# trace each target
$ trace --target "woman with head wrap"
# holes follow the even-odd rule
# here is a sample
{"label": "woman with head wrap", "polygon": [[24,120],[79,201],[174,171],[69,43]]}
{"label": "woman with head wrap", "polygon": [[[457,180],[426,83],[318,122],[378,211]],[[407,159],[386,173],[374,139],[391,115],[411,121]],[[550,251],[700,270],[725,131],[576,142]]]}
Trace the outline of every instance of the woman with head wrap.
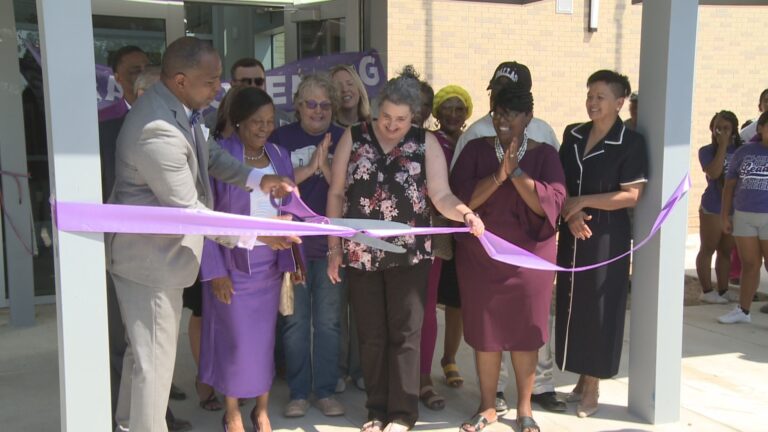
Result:
{"label": "woman with head wrap", "polygon": [[[342,246],[340,237],[328,237],[328,274],[332,281],[339,281],[339,268],[344,260],[347,264],[346,276],[351,298],[352,309],[357,322],[367,399],[368,421],[362,428],[362,432],[381,432],[386,423],[386,432],[402,432],[413,427],[418,417],[420,345],[425,293],[432,255],[430,237],[407,235],[388,239],[406,251],[399,254],[372,248],[350,240]],[[404,75],[387,82],[379,94],[378,117],[374,122],[361,123],[348,129],[340,140],[333,161],[330,189],[328,193],[327,216],[396,221],[416,227],[430,225],[432,206],[452,220],[466,222],[473,234],[482,235],[483,223],[472,211],[452,194],[448,184],[445,157],[433,135],[413,124],[413,117],[420,107],[419,81]]]}
{"label": "woman with head wrap", "polygon": [[[560,158],[566,177],[566,184],[569,196],[562,213],[557,256],[559,265],[564,267],[583,266],[605,261],[629,250],[631,238],[631,225],[627,209],[635,206],[647,180],[647,158],[644,137],[624,125],[618,114],[631,90],[627,77],[610,70],[600,70],[591,75],[587,82],[586,110],[591,121],[567,127],[560,151]],[[559,367],[581,375],[577,384],[567,398],[568,402],[578,402],[577,415],[585,418],[598,410],[599,378],[610,378],[618,373],[623,341],[630,261],[629,256],[592,270],[577,272],[558,272],[556,291],[556,360]]]}
{"label": "woman with head wrap", "polygon": [[[425,307],[424,322],[422,328],[421,353],[421,381],[420,398],[427,407],[434,410],[444,409],[445,399],[435,391],[430,375],[437,334],[436,303],[445,304],[445,322],[444,353],[441,361],[447,384],[452,387],[457,388],[463,384],[463,379],[459,373],[455,358],[462,338],[462,326],[459,295],[454,259],[452,259],[453,239],[452,235],[433,236],[433,251],[436,257],[430,270]],[[467,91],[456,85],[449,85],[439,90],[434,97],[432,113],[440,128],[433,132],[445,155],[447,164],[452,160],[455,144],[462,132],[467,119],[471,116],[473,107],[471,98]],[[433,224],[448,225],[448,221],[438,214],[433,214]]]}
{"label": "woman with head wrap", "polygon": [[[557,222],[565,197],[564,175],[555,148],[528,138],[526,128],[533,116],[533,98],[529,90],[509,87],[499,91],[493,101],[492,116],[496,136],[471,140],[459,156],[451,173],[451,189],[486,221],[489,230],[503,239],[550,261],[555,261]],[[517,422],[521,432],[534,432],[540,429],[532,417],[531,398],[537,361],[537,350],[548,341],[548,322],[554,272],[529,269],[501,263],[490,258],[478,240],[465,235],[456,235],[456,262],[461,298],[465,340],[474,350],[479,379],[481,400],[476,415],[462,425],[462,431],[477,432],[497,420],[496,393],[502,351],[510,351],[517,387]]]}

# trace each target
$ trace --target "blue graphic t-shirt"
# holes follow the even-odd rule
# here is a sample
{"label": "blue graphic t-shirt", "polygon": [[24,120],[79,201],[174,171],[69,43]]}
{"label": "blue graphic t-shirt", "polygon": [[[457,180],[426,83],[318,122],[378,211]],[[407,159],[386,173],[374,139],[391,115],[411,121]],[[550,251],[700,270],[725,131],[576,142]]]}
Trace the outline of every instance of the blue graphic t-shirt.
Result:
{"label": "blue graphic t-shirt", "polygon": [[738,179],[734,194],[733,206],[735,210],[747,212],[768,213],[768,147],[759,142],[751,142],[740,147],[735,153],[731,161],[726,175],[726,179]]}

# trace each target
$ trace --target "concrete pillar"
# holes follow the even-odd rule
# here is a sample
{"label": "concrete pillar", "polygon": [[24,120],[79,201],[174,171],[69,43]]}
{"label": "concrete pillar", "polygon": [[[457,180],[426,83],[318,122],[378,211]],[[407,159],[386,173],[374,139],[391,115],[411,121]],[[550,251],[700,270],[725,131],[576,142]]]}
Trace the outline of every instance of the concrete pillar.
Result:
{"label": "concrete pillar", "polygon": [[[35,237],[31,217],[31,208],[28,182],[26,178],[19,178],[21,189],[11,176],[2,176],[2,198],[7,214],[2,214],[5,230],[5,248],[7,268],[11,270],[7,274],[11,326],[17,327],[30,326],[35,324],[33,256],[31,252],[34,248]],[[0,2],[0,86],[0,132],[0,170],[19,173],[28,173],[21,94],[23,90],[18,61],[15,19],[13,1]],[[0,295],[5,298],[3,253],[0,249]],[[0,233],[0,241],[4,240]]]}
{"label": "concrete pillar", "polygon": [[[97,122],[91,0],[37,0],[43,68],[51,190],[56,199],[64,201],[101,202],[100,182],[96,180],[100,171]],[[103,233],[80,234],[61,232],[54,228],[55,274],[56,278],[61,425],[61,431],[107,431],[111,429],[105,271]]]}
{"label": "concrete pillar", "polygon": [[[639,87],[643,100],[639,105],[639,131],[645,136],[649,148],[650,172],[643,198],[636,211],[635,238],[643,238],[648,233],[660,208],[689,169],[689,156],[698,5],[698,0],[643,1]],[[653,424],[678,421],[680,412],[684,263],[687,223],[687,198],[673,212],[657,236],[634,255],[630,331],[629,384],[629,411]]]}

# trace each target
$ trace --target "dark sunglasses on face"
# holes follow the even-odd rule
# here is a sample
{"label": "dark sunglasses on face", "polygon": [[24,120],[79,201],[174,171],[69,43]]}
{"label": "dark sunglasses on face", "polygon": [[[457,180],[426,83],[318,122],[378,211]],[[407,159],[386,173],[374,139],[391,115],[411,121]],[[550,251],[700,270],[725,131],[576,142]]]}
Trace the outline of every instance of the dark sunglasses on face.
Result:
{"label": "dark sunglasses on face", "polygon": [[255,78],[242,78],[238,80],[241,84],[246,85],[250,85],[261,86],[265,83],[265,78],[259,77]]}
{"label": "dark sunglasses on face", "polygon": [[309,99],[311,100],[306,100],[303,102],[306,108],[311,109],[309,110],[314,110],[319,107],[320,107],[320,109],[324,111],[328,111],[330,110],[332,106],[331,102],[327,101],[319,102]]}

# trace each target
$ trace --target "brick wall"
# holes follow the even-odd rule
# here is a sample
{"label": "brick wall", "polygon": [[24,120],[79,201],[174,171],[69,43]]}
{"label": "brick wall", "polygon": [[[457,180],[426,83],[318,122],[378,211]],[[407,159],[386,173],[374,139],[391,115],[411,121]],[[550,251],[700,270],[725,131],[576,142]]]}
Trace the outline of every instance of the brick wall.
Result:
{"label": "brick wall", "polygon": [[[587,32],[588,12],[584,0],[574,0],[573,15],[555,14],[555,1],[546,0],[524,5],[444,0],[388,0],[387,22],[387,76],[393,76],[404,64],[413,64],[436,89],[448,84],[460,84],[471,93],[476,108],[472,121],[488,110],[487,84],[497,64],[506,60],[517,60],[527,65],[532,71],[536,116],[548,121],[559,135],[568,123],[587,120],[584,106],[586,78],[596,70],[605,68],[617,70],[629,76],[634,89],[638,81],[642,5],[632,5],[630,0],[604,0],[600,2],[599,30],[593,33]],[[695,156],[698,148],[709,141],[708,123],[713,113],[723,108],[733,110],[742,122],[757,115],[757,102],[760,91],[768,86],[768,60],[759,55],[765,31],[759,23],[768,21],[768,7],[744,7],[700,6],[699,15],[692,132],[691,165],[694,186],[689,207],[689,230],[694,233],[698,228],[697,208],[705,180]],[[621,115],[628,118],[627,105]]]}

